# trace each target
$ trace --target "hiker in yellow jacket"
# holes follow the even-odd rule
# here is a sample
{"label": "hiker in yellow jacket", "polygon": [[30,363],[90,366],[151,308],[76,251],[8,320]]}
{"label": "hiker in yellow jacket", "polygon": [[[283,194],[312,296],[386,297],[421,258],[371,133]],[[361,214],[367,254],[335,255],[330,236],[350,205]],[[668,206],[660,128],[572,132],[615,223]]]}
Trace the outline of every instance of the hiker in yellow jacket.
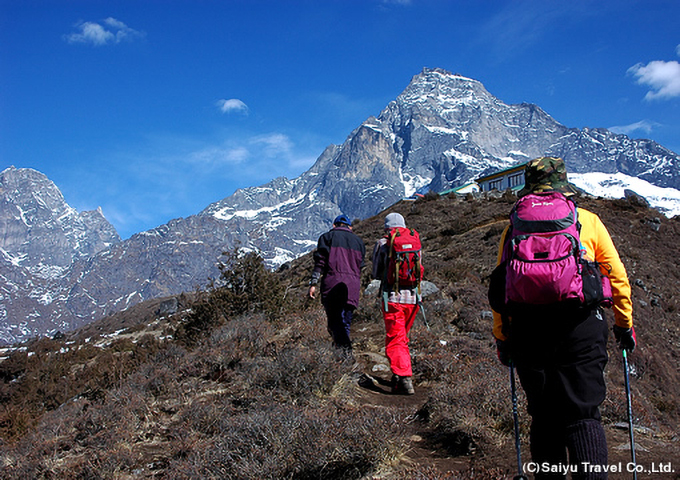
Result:
{"label": "hiker in yellow jacket", "polygon": [[[514,364],[527,397],[528,411],[532,418],[530,441],[532,460],[536,465],[556,466],[537,472],[535,479],[566,478],[557,467],[570,464],[580,472],[573,474],[574,479],[606,479],[607,475],[586,466],[607,465],[607,445],[599,408],[606,394],[603,370],[608,360],[607,349],[608,326],[601,307],[591,309],[559,307],[549,312],[545,310],[517,313],[507,318],[505,327],[501,315],[494,311],[493,333],[497,341],[498,358],[506,365]],[[596,214],[577,207],[581,244],[587,258],[609,267],[602,269],[603,274],[607,274],[611,282],[615,323],[613,330],[620,347],[632,351],[636,344],[632,313],[631,290],[625,268],[606,228]],[[520,195],[550,191],[558,191],[566,195],[573,195],[577,190],[568,182],[566,168],[561,158],[544,157],[528,162],[525,171],[525,186]],[[505,239],[508,232],[507,227],[502,236],[497,260],[500,265]]]}

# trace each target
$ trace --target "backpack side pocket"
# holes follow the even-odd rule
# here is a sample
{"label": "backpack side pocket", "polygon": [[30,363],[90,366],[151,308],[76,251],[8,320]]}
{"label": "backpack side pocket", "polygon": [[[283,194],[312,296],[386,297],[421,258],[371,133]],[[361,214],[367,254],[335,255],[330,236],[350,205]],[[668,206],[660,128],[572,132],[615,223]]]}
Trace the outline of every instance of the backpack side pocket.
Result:
{"label": "backpack side pocket", "polygon": [[606,307],[611,307],[613,303],[611,284],[608,276],[602,274],[601,269],[602,264],[598,262],[593,262],[581,260],[581,274],[583,282],[583,288],[584,304],[588,307],[595,307],[599,306]]}

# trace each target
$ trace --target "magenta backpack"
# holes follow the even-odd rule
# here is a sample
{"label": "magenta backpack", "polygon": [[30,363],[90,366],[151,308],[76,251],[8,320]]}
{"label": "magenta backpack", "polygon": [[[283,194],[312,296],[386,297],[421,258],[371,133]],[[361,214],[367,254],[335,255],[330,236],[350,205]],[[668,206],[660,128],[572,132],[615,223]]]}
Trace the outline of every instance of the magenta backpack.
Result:
{"label": "magenta backpack", "polygon": [[529,304],[549,304],[571,300],[583,301],[583,286],[580,270],[581,251],[576,206],[561,193],[553,192],[528,194],[517,201],[510,215],[511,225],[504,252],[506,262],[506,302]]}
{"label": "magenta backpack", "polygon": [[600,263],[587,261],[583,256],[580,241],[580,229],[576,205],[559,192],[550,192],[529,194],[519,199],[510,213],[510,226],[505,241],[501,262],[492,273],[489,291],[489,300],[493,309],[500,313],[508,313],[508,307],[524,305],[550,305],[564,302],[591,307],[612,305],[611,285],[607,276],[601,274]]}

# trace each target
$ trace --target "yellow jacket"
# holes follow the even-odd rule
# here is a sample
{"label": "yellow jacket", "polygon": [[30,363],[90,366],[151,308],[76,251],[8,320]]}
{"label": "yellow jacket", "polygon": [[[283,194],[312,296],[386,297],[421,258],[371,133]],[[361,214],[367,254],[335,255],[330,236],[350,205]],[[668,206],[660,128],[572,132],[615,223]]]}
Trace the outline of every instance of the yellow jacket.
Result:
{"label": "yellow jacket", "polygon": [[[585,249],[587,258],[609,266],[611,270],[608,274],[612,286],[613,302],[613,309],[616,325],[625,328],[631,328],[633,324],[633,314],[630,285],[625,268],[621,260],[610,236],[605,226],[597,215],[585,209],[578,208],[578,219],[581,225],[580,238],[582,245]],[[493,335],[500,340],[507,340],[502,333],[502,324],[501,315],[493,311]],[[505,240],[509,227],[506,227],[502,235],[496,264],[500,264]],[[603,268],[603,273],[607,273]]]}

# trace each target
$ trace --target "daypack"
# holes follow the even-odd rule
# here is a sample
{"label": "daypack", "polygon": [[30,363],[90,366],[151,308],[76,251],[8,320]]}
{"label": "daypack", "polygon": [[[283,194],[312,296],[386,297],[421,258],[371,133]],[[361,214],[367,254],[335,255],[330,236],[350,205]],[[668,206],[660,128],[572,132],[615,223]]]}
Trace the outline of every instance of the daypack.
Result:
{"label": "daypack", "polygon": [[422,279],[424,271],[421,260],[421,244],[418,232],[411,228],[396,227],[391,230],[387,236],[388,254],[388,260],[386,272],[386,282],[394,292],[402,288],[418,288]]}
{"label": "daypack", "polygon": [[507,261],[506,268],[506,301],[527,304],[548,304],[571,300],[583,301],[583,287],[579,266],[581,256],[579,231],[575,204],[558,192],[539,193],[523,196],[515,205],[510,214],[510,233],[504,254]]}
{"label": "daypack", "polygon": [[492,274],[489,296],[492,308],[499,313],[508,313],[508,308],[526,305],[550,305],[564,302],[592,307],[598,305],[611,306],[611,287],[607,275],[602,275],[598,262],[589,262],[584,258],[580,240],[580,227],[575,204],[559,192],[552,192],[528,194],[517,201],[510,214],[510,225],[503,251],[501,262]]}

